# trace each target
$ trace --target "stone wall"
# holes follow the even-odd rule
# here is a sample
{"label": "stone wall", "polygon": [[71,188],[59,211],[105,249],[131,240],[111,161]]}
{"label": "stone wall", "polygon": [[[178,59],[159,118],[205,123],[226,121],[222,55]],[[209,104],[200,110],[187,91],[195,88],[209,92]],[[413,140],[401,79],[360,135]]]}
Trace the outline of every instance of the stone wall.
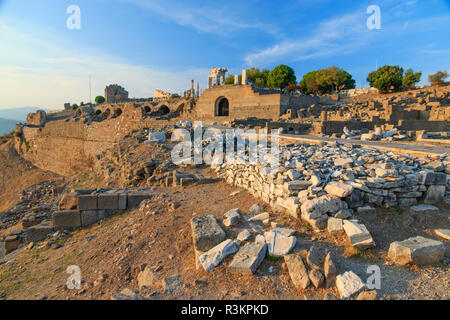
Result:
{"label": "stone wall", "polygon": [[[241,119],[251,117],[266,118],[276,120],[288,109],[296,110],[308,106],[314,102],[315,98],[311,96],[295,96],[282,93],[278,91],[267,91],[255,89],[252,85],[224,85],[205,89],[197,102],[195,109],[196,113],[199,118],[212,118],[228,120],[233,119]],[[227,98],[229,105],[229,116],[217,117],[216,106],[217,102],[223,98]]]}
{"label": "stone wall", "polygon": [[120,211],[129,210],[138,207],[141,201],[152,198],[158,194],[147,189],[115,189],[111,190],[99,189],[75,189],[73,195],[76,199],[77,207],[66,210],[56,211],[52,217],[52,227],[56,230],[72,229],[89,226]]}
{"label": "stone wall", "polygon": [[[344,219],[351,218],[353,211],[372,210],[376,207],[405,207],[417,205],[421,201],[427,204],[441,202],[446,194],[446,173],[433,171],[434,163],[428,164],[425,170],[416,159],[411,157],[385,153],[376,149],[354,148],[338,144],[329,144],[323,147],[304,144],[282,149],[279,169],[274,170],[261,164],[225,164],[214,166],[215,171],[228,183],[245,189],[255,196],[271,206],[275,211],[284,211],[296,218],[301,218],[311,224],[314,228],[321,229],[326,227],[329,216]],[[408,168],[407,173],[403,168]]]}

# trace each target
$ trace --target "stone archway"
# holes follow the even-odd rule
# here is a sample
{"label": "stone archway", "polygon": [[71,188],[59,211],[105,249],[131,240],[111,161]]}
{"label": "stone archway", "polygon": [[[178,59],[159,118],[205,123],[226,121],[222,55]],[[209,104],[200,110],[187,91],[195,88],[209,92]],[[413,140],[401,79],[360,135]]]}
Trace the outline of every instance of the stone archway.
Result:
{"label": "stone archway", "polygon": [[215,106],[215,116],[229,116],[229,102],[227,98],[223,97],[219,97],[216,101]]}
{"label": "stone archway", "polygon": [[163,105],[159,107],[158,111],[161,115],[165,115],[170,113],[170,110],[168,106],[164,105]]}

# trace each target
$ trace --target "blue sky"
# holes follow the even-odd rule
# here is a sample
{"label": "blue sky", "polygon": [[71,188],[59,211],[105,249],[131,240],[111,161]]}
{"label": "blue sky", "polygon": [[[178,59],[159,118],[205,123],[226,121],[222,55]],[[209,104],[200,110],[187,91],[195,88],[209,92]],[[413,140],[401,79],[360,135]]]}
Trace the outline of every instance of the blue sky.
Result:
{"label": "blue sky", "polygon": [[[205,88],[209,71],[212,66],[227,67],[232,74],[249,67],[272,68],[282,63],[294,68],[298,80],[309,71],[334,65],[344,68],[353,75],[358,87],[364,86],[367,75],[376,65],[393,64],[423,72],[421,84],[426,84],[428,75],[439,70],[450,70],[450,0],[423,0],[343,1],[327,0],[269,1],[248,0],[244,1],[92,0],[0,0],[0,108],[31,106],[61,108],[64,102],[78,103],[89,100],[89,77],[92,77],[92,96],[102,95],[106,84],[117,83],[123,85],[133,97],[150,97],[156,88],[179,93],[190,87],[190,78],[199,81],[201,88]],[[69,5],[78,5],[81,11],[81,30],[68,30],[65,24],[70,15],[65,12]],[[381,10],[381,30],[369,30],[365,24],[369,16],[366,11],[369,5],[378,5]]]}

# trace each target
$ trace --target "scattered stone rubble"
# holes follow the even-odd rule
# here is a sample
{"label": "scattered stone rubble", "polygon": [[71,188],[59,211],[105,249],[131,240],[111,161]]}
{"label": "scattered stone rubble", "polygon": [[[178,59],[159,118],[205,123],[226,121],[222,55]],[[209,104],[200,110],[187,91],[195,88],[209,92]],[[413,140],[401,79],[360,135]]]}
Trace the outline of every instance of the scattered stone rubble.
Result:
{"label": "scattered stone rubble", "polygon": [[[126,189],[76,189],[72,192],[64,194],[59,200],[57,208],[50,209],[50,207],[43,205],[34,208],[31,213],[24,216],[22,220],[21,230],[14,231],[7,236],[0,240],[0,245],[3,255],[11,252],[19,248],[28,243],[33,243],[43,241],[56,231],[62,232],[88,226],[113,215],[121,211],[138,207],[142,201],[159,195],[147,188]],[[24,195],[29,194],[24,191]]]}
{"label": "scattered stone rubble", "polygon": [[230,164],[212,165],[216,172],[228,183],[245,189],[268,204],[275,210],[285,211],[295,218],[303,219],[316,229],[329,229],[330,233],[345,231],[352,245],[362,249],[375,246],[375,244],[368,230],[353,217],[353,212],[371,211],[376,207],[397,207],[414,206],[421,202],[428,204],[441,202],[450,191],[446,173],[450,174],[447,165],[444,174],[444,164],[448,164],[449,158],[447,154],[430,162],[408,156],[400,155],[391,152],[385,153],[373,148],[362,147],[337,143],[319,145],[299,144],[282,147],[278,170],[259,164]]}

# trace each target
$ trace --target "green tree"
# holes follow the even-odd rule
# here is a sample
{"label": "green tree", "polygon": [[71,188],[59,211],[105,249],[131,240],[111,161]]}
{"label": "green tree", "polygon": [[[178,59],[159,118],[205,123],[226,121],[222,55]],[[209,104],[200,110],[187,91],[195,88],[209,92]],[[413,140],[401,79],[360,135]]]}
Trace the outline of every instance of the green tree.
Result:
{"label": "green tree", "polygon": [[287,87],[287,86],[291,84],[296,83],[296,78],[294,70],[290,67],[282,64],[275,68],[269,73],[267,81],[267,86],[271,88],[276,88],[283,89]]}
{"label": "green tree", "polygon": [[247,74],[247,80],[252,83],[262,87],[267,87],[267,82],[270,71],[267,69],[262,69],[261,72],[258,68],[250,67],[252,68],[246,70]]}
{"label": "green tree", "polygon": [[102,96],[97,96],[95,99],[95,103],[97,104],[101,104],[105,102],[105,98]]}
{"label": "green tree", "polygon": [[402,81],[403,86],[408,89],[415,87],[415,83],[417,83],[419,82],[422,75],[422,72],[413,73],[415,72],[410,68],[404,74]]}
{"label": "green tree", "polygon": [[444,81],[448,76],[448,72],[446,71],[437,71],[435,74],[429,75],[429,81],[432,86],[439,86],[444,85],[445,81]]}
{"label": "green tree", "polygon": [[[234,84],[235,76],[236,75],[229,74],[225,79],[225,84]],[[238,80],[240,84],[241,82],[241,80],[242,76],[240,75],[238,75]]]}
{"label": "green tree", "polygon": [[377,88],[381,93],[385,93],[392,90],[395,91],[400,89],[402,85],[403,75],[403,68],[396,66],[390,66],[386,65],[368,74],[367,80],[371,86]]}
{"label": "green tree", "polygon": [[311,93],[331,93],[338,90],[355,88],[355,81],[349,73],[342,69],[335,66],[333,66],[326,69],[323,69],[312,71],[304,75],[299,85],[302,87],[304,92]]}
{"label": "green tree", "polygon": [[78,105],[77,104],[73,104],[71,107],[73,108],[71,109],[77,109],[78,107]]}

